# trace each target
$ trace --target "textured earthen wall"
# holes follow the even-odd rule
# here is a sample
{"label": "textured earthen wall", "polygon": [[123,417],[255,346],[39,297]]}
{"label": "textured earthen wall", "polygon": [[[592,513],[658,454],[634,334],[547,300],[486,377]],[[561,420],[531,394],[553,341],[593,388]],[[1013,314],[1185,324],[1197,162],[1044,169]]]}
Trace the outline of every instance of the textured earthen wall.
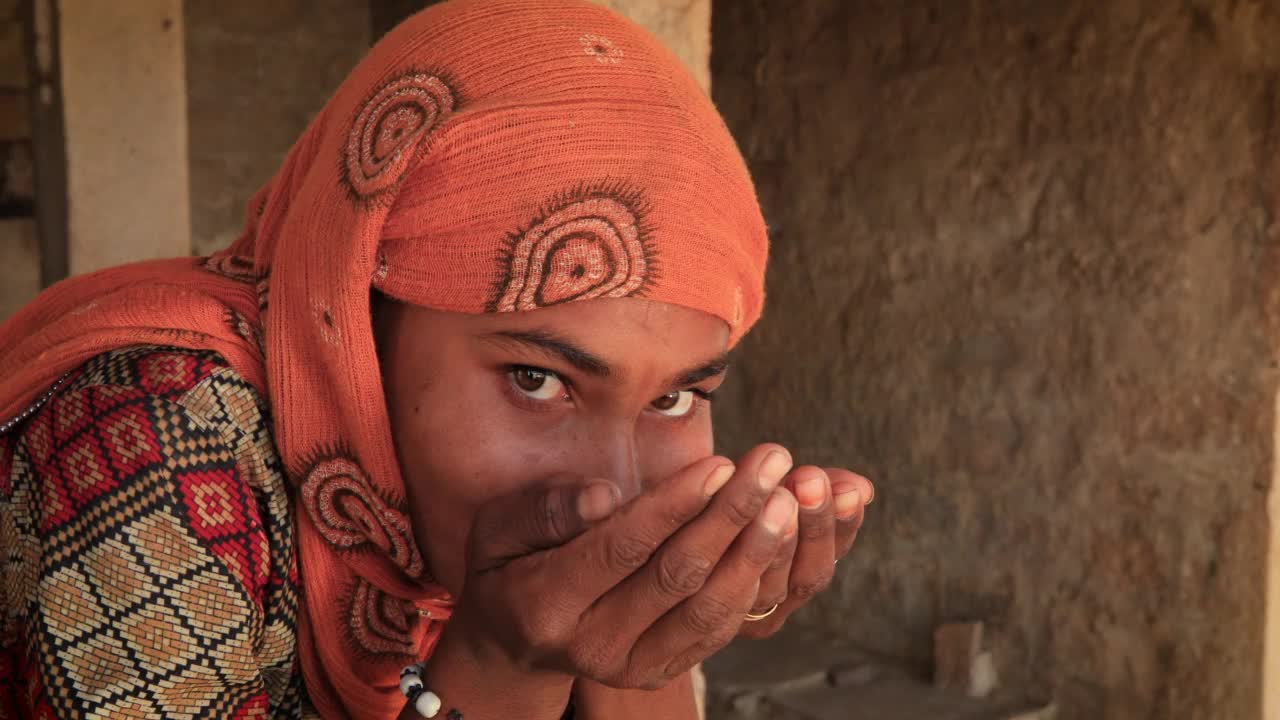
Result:
{"label": "textured earthen wall", "polygon": [[880,493],[854,556],[840,566],[836,585],[802,620],[926,666],[935,622],[956,619],[987,619],[1005,684],[1059,699],[1065,718],[1260,718],[1270,472],[1276,368],[1267,337],[1274,337],[1277,173],[1280,161],[1280,4],[1225,0],[1027,0],[882,2],[727,0],[713,7],[713,92],[755,173],[774,241],[768,313],[744,349],[717,415],[726,451],[776,437],[808,461],[852,464],[876,479]]}

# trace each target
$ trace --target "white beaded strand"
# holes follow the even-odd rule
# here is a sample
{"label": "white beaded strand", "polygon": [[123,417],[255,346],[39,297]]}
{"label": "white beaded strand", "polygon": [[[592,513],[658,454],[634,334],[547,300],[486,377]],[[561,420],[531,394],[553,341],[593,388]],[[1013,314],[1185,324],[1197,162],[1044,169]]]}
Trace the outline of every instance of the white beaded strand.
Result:
{"label": "white beaded strand", "polygon": [[417,712],[424,717],[429,718],[435,717],[439,711],[442,705],[441,700],[435,693],[428,691],[424,691],[416,699],[414,705]]}
{"label": "white beaded strand", "polygon": [[415,710],[422,716],[426,718],[434,718],[439,712],[442,705],[441,699],[433,692],[426,690],[421,677],[424,670],[422,664],[414,664],[406,667],[401,671],[400,686],[401,691],[413,705]]}

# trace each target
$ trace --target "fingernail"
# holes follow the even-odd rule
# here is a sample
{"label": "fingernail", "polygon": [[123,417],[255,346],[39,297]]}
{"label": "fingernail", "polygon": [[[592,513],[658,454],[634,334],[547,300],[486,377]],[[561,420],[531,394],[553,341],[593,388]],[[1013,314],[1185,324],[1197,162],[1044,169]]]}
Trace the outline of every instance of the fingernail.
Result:
{"label": "fingernail", "polygon": [[835,496],[835,507],[836,515],[842,519],[847,519],[855,514],[861,504],[860,493],[856,487],[850,487]]}
{"label": "fingernail", "polygon": [[779,450],[775,450],[770,452],[762,463],[758,472],[758,483],[764,490],[772,490],[791,467],[791,460],[786,454]]}
{"label": "fingernail", "polygon": [[707,497],[712,496],[717,492],[726,484],[733,474],[735,469],[732,464],[727,464],[716,467],[707,477],[704,487],[704,492]]}
{"label": "fingernail", "polygon": [[579,515],[586,523],[593,523],[606,517],[612,513],[616,505],[616,487],[611,483],[603,482],[591,485],[580,493],[577,502]]}
{"label": "fingernail", "polygon": [[825,503],[827,495],[827,479],[824,475],[818,474],[804,478],[796,484],[796,492],[800,505],[807,509],[816,509]]}
{"label": "fingernail", "polygon": [[794,523],[795,513],[794,501],[790,493],[782,492],[775,492],[769,500],[763,513],[762,521],[766,530],[776,535],[781,535],[788,526]]}

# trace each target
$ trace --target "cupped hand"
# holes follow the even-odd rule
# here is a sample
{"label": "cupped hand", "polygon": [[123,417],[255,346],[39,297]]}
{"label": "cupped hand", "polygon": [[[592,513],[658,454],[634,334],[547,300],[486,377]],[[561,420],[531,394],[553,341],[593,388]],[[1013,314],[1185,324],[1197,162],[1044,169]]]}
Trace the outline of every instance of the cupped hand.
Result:
{"label": "cupped hand", "polygon": [[826,588],[832,580],[836,563],[849,552],[863,523],[866,507],[874,497],[874,486],[867,478],[842,468],[820,468],[812,466],[798,466],[791,471],[781,484],[794,494],[799,504],[798,532],[785,542],[762,578],[758,595],[750,612],[760,619],[742,624],[740,634],[746,637],[759,638],[771,635],[781,628],[787,617]]}
{"label": "cupped hand", "polygon": [[[778,445],[762,445],[747,453],[737,465],[719,456],[698,461],[620,507],[617,487],[606,481],[562,480],[493,500],[479,510],[472,528],[465,584],[446,634],[466,638],[476,656],[508,662],[528,671],[584,678],[617,688],[659,688],[734,639],[762,589],[762,578],[800,529],[796,497],[782,484],[792,466],[790,455]],[[807,567],[808,545],[802,542],[793,553]]]}

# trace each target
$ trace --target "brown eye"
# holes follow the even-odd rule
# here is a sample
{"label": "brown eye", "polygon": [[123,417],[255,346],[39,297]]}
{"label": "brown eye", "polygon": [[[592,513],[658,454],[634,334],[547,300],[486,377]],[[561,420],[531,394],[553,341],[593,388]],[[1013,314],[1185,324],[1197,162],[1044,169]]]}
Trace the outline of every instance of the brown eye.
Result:
{"label": "brown eye", "polygon": [[674,417],[686,416],[694,406],[694,393],[688,390],[670,393],[660,397],[651,402],[651,406],[662,414]]}
{"label": "brown eye", "polygon": [[652,404],[655,409],[662,410],[669,410],[677,405],[680,399],[680,393],[670,393],[655,400]]}
{"label": "brown eye", "polygon": [[520,367],[512,370],[508,373],[511,381],[518,391],[534,399],[541,400],[548,400],[565,395],[564,383],[554,373],[534,367]]}
{"label": "brown eye", "polygon": [[513,371],[513,378],[518,386],[523,390],[527,392],[536,392],[545,384],[547,376],[544,372],[531,368],[521,368]]}

